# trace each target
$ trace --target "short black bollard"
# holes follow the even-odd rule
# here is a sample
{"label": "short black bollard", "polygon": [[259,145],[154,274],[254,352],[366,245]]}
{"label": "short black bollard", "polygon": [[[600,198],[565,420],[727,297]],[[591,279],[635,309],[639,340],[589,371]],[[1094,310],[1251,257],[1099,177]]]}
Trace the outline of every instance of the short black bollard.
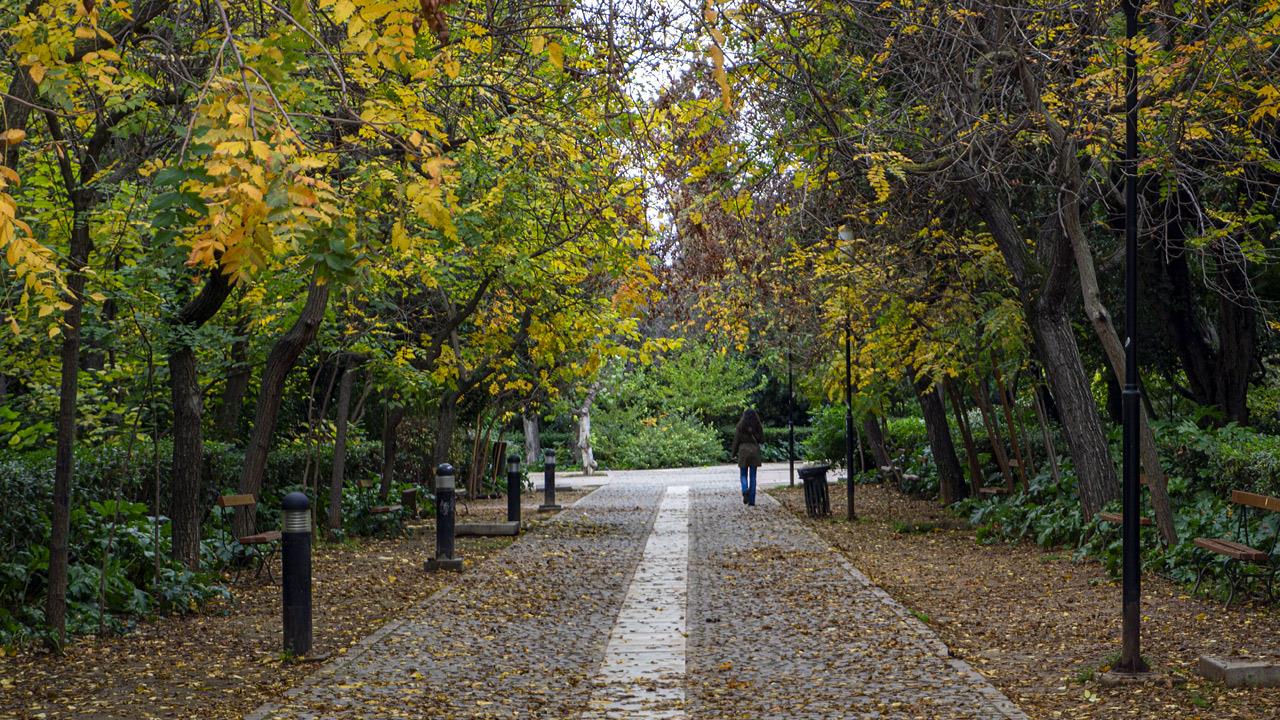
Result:
{"label": "short black bollard", "polygon": [[826,481],[827,465],[813,465],[799,469],[798,474],[803,483],[807,515],[811,517],[827,517],[830,513],[829,498]]}
{"label": "short black bollard", "polygon": [[507,511],[508,522],[521,522],[521,501],[522,479],[519,467],[520,463],[520,456],[513,454],[508,458]]}
{"label": "short black bollard", "polygon": [[311,548],[312,544],[311,521],[308,498],[303,492],[291,492],[282,500],[283,526],[281,538],[283,621],[283,639],[284,651],[298,657],[307,655],[311,650],[312,638]]}
{"label": "short black bollard", "polygon": [[555,492],[555,469],[556,463],[555,450],[549,449],[544,452],[544,502],[538,509],[539,512],[559,511],[562,507],[556,503]]}
{"label": "short black bollard", "polygon": [[452,465],[445,463],[437,466],[435,480],[436,532],[436,546],[435,557],[427,560],[424,568],[429,572],[444,570],[460,571],[463,566],[463,559],[455,557],[454,548],[455,520],[455,472]]}

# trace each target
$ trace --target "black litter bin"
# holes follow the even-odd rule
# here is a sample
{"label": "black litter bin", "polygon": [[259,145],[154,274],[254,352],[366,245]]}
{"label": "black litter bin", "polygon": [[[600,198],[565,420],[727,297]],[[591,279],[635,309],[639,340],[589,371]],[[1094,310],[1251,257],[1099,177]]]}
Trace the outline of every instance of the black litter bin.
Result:
{"label": "black litter bin", "polygon": [[798,474],[803,483],[806,509],[807,513],[810,517],[826,517],[830,515],[830,505],[827,487],[826,474],[829,469],[828,465],[805,466],[798,470]]}

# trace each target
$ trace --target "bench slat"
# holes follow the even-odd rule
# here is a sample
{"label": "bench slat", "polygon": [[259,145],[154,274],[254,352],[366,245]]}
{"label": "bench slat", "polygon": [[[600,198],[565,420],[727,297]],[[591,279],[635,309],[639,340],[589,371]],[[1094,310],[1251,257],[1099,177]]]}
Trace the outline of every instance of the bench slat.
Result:
{"label": "bench slat", "polygon": [[1211,552],[1247,562],[1266,562],[1269,557],[1267,553],[1244,544],[1227,539],[1219,538],[1202,538],[1195,538],[1193,542],[1195,545]]}
{"label": "bench slat", "polygon": [[[1097,516],[1101,521],[1119,525],[1123,525],[1123,517],[1122,513],[1116,512],[1100,512]],[[1140,516],[1139,522],[1140,526],[1152,526],[1152,520],[1148,517]]]}
{"label": "bench slat", "polygon": [[1244,505],[1267,510],[1280,512],[1280,498],[1239,490],[1233,490],[1231,494],[1231,499],[1233,503]]}
{"label": "bench slat", "polygon": [[255,497],[251,494],[234,494],[220,496],[217,501],[218,506],[223,508],[232,507],[248,506],[256,504]]}
{"label": "bench slat", "polygon": [[241,545],[250,545],[272,543],[280,540],[282,536],[281,531],[269,531],[236,538]]}
{"label": "bench slat", "polygon": [[984,486],[978,489],[979,494],[988,495],[1003,495],[1008,494],[1008,490],[1004,487],[1000,486]]}
{"label": "bench slat", "polygon": [[389,506],[375,506],[370,508],[370,514],[383,514],[396,512],[402,509],[402,505],[391,505]]}

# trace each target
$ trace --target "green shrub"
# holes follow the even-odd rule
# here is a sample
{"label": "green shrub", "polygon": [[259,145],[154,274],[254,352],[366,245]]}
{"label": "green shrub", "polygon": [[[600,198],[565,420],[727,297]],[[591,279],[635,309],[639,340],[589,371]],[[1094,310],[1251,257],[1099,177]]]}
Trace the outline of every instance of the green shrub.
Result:
{"label": "green shrub", "polygon": [[703,466],[725,461],[726,453],[714,429],[702,423],[682,417],[669,415],[646,422],[626,423],[615,425],[600,424],[594,440],[597,458],[603,466],[616,469],[642,469]]}
{"label": "green shrub", "polygon": [[811,414],[811,425],[801,449],[803,458],[808,461],[828,463],[834,467],[843,467],[846,455],[844,410],[843,406],[833,405],[824,405]]}

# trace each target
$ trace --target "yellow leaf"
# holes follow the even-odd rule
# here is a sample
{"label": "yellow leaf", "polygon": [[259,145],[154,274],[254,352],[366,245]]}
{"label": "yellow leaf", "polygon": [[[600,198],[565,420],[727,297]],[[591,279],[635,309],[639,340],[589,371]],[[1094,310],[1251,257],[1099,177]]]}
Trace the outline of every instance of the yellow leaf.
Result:
{"label": "yellow leaf", "polygon": [[545,48],[547,43],[546,38],[540,35],[531,38],[531,51],[535,54],[541,54]]}
{"label": "yellow leaf", "polygon": [[547,49],[550,62],[559,69],[563,70],[564,64],[564,48],[558,43],[553,42],[548,45]]}
{"label": "yellow leaf", "polygon": [[43,80],[46,75],[46,68],[37,62],[29,67],[28,72],[33,82],[38,85]]}
{"label": "yellow leaf", "polygon": [[460,62],[456,60],[449,60],[444,63],[443,69],[446,75],[451,79],[455,79],[459,76],[461,68]]}

